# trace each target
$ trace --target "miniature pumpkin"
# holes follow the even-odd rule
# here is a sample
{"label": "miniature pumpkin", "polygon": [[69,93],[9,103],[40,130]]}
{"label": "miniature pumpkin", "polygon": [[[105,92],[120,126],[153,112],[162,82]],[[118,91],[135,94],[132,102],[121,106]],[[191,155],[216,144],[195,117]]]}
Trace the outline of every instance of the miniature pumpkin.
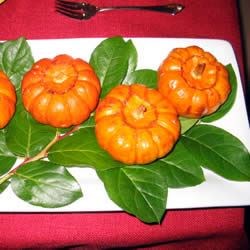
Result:
{"label": "miniature pumpkin", "polygon": [[0,111],[1,109],[0,116],[0,128],[1,128],[5,127],[13,116],[15,112],[16,104],[16,94],[15,89],[13,85],[9,79],[4,72],[0,71]]}
{"label": "miniature pumpkin", "polygon": [[199,118],[203,116],[208,115],[216,111],[219,107],[219,106],[225,102],[231,90],[228,73],[224,65],[223,65],[210,53],[197,46],[191,46],[184,48],[176,48],[172,50],[159,67],[158,74],[158,90],[166,97],[170,100],[176,109],[179,115],[194,118]]}
{"label": "miniature pumpkin", "polygon": [[108,152],[115,159],[126,164],[146,164],[164,156],[172,149],[179,136],[180,126],[176,111],[168,100],[161,95],[157,90],[148,88],[140,84],[133,84],[131,85],[120,85],[112,89],[108,94],[99,104],[96,110],[95,117],[96,125],[95,130],[97,139],[101,147]]}
{"label": "miniature pumpkin", "polygon": [[79,58],[75,59],[68,55],[59,55],[52,59],[45,58],[38,61],[34,64],[30,71],[26,73],[22,81],[22,99],[25,107],[38,122],[56,127],[67,127],[80,124],[88,118],[90,114],[95,108],[98,102],[101,88],[99,80],[91,66],[86,62]]}

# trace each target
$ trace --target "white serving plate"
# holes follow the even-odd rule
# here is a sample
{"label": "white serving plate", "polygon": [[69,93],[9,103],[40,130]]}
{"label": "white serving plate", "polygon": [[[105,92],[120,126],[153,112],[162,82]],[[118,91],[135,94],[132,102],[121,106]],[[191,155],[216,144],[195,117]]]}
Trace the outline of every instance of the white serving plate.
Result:
{"label": "white serving plate", "polygon": [[[235,71],[238,82],[238,87],[236,101],[233,107],[227,115],[212,124],[222,128],[239,138],[250,151],[250,132],[241,80],[237,63],[231,44],[223,40],[199,39],[152,38],[131,38],[138,52],[138,69],[148,68],[149,69],[158,69],[159,65],[171,50],[176,47],[185,47],[191,45],[197,45],[210,52],[215,55],[217,59],[225,65],[231,63]],[[180,209],[193,208],[214,207],[241,206],[250,205],[250,182],[239,182],[229,181],[219,176],[208,170],[204,170],[206,181],[198,186],[178,189],[169,189],[167,204],[167,209]],[[121,209],[109,199],[102,183],[98,178],[94,170],[89,168],[76,168],[69,168],[69,170],[79,182],[82,187],[84,197],[71,204],[62,208],[50,209],[33,206],[19,199],[13,192],[10,186],[0,195],[0,212],[70,212],[99,211],[119,211]],[[76,39],[28,40],[35,60],[46,57],[51,58],[59,54],[65,53],[75,57],[80,57],[88,62],[93,49],[104,39],[98,38],[80,38]]]}

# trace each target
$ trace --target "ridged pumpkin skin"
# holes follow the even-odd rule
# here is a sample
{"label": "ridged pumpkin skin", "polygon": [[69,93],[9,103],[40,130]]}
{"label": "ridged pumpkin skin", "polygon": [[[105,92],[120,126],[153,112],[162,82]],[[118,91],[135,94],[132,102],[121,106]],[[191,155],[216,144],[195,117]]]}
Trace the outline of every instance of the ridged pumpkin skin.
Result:
{"label": "ridged pumpkin skin", "polygon": [[176,111],[173,107],[157,90],[148,88],[140,84],[134,84],[130,85],[120,85],[112,89],[104,99],[99,104],[96,110],[95,117],[96,125],[95,130],[97,139],[101,147],[107,151],[115,159],[126,164],[146,164],[164,156],[172,149],[179,136],[180,126]]}
{"label": "ridged pumpkin skin", "polygon": [[15,89],[13,85],[7,76],[4,72],[0,71],[0,128],[4,128],[9,122],[13,116],[15,112],[16,106],[16,94]]}
{"label": "ridged pumpkin skin", "polygon": [[179,115],[194,118],[199,118],[203,116],[208,115],[216,111],[219,107],[219,106],[225,102],[231,90],[228,73],[224,65],[223,65],[210,53],[197,46],[191,46],[184,48],[176,48],[172,50],[159,67],[158,74],[158,90],[166,97],[170,100],[176,109]]}
{"label": "ridged pumpkin skin", "polygon": [[26,73],[22,81],[22,97],[23,103],[28,112],[30,112],[34,119],[43,124],[47,124],[56,127],[69,127],[73,125],[78,125],[87,119],[98,103],[100,91],[101,90],[99,80],[91,66],[86,62],[79,58],[75,59],[68,55],[59,55],[52,59],[46,58],[40,60],[35,63],[29,72]]}

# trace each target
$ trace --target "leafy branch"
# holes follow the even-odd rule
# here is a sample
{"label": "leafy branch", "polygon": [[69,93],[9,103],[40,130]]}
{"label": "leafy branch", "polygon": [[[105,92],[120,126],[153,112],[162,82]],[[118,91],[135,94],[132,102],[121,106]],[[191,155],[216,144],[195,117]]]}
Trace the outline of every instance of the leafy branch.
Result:
{"label": "leafy branch", "polygon": [[16,172],[19,168],[26,164],[46,158],[48,154],[49,149],[56,143],[68,136],[69,136],[79,129],[81,127],[77,126],[73,126],[71,130],[68,131],[64,134],[59,134],[61,133],[57,130],[55,137],[52,139],[44,149],[34,156],[32,157],[25,157],[23,161],[10,171],[7,174],[0,178],[0,185],[12,177]]}

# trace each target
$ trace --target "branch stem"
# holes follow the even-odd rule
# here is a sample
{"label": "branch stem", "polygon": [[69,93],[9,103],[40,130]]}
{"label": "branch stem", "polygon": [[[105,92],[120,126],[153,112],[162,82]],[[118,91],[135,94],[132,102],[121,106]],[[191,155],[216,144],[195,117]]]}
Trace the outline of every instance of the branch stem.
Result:
{"label": "branch stem", "polygon": [[6,181],[10,178],[11,178],[11,176],[15,173],[10,172],[8,173],[1,178],[0,179],[0,185]]}

